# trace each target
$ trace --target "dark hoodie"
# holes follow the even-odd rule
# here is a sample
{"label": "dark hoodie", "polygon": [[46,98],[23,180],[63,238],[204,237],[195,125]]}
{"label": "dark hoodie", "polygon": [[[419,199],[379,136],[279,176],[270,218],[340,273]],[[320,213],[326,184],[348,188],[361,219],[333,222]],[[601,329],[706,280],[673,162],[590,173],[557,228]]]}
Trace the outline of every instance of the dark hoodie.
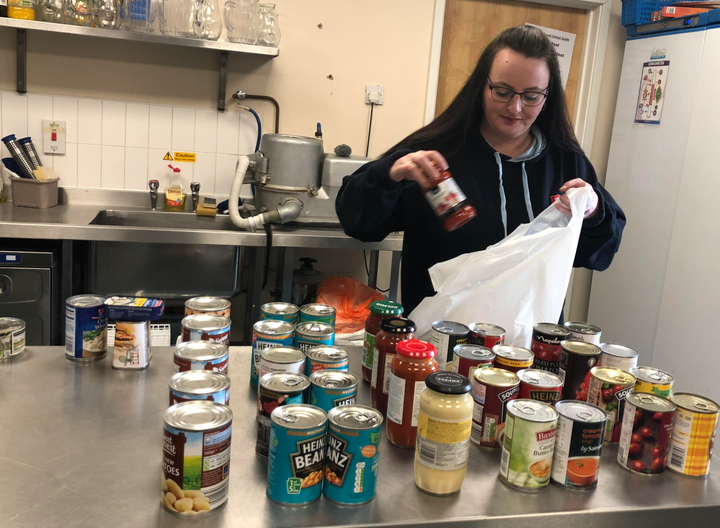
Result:
{"label": "dark hoodie", "polygon": [[626,220],[624,213],[612,197],[598,182],[594,169],[585,155],[546,144],[541,132],[533,126],[534,144],[526,153],[512,159],[495,151],[484,139],[479,132],[467,141],[467,146],[452,154],[450,147],[434,146],[447,160],[451,174],[477,212],[475,219],[453,232],[446,232],[416,183],[407,181],[396,183],[389,178],[389,170],[398,159],[416,150],[431,150],[428,146],[400,150],[363,166],[352,175],[345,177],[336,202],[336,211],[346,234],[365,242],[380,241],[393,231],[404,231],[402,271],[402,300],[407,315],[426,297],[435,294],[428,271],[434,264],[451,259],[461,254],[483,250],[501,240],[523,223],[527,223],[550,205],[550,197],[557,194],[564,183],[575,178],[581,178],[592,185],[599,198],[597,215],[584,221],[573,266],[603,271],[607,269],[619,247]]}

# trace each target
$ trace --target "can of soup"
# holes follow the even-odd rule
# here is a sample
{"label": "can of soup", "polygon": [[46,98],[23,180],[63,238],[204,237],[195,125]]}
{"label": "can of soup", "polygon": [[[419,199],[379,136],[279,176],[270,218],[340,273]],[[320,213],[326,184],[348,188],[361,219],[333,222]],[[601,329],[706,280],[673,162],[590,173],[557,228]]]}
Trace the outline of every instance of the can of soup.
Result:
{"label": "can of soup", "polygon": [[313,373],[324,369],[347,371],[349,364],[349,353],[343,348],[332,346],[319,346],[308,349],[306,355],[307,357],[305,369],[305,373],[308,377]]}
{"label": "can of soup", "polygon": [[272,501],[285,505],[295,506],[311,503],[319,499],[322,492],[327,426],[327,414],[315,406],[300,404],[294,404],[276,408],[271,415],[272,420],[266,494]]}
{"label": "can of soup", "polygon": [[336,309],[333,307],[328,305],[316,303],[307,304],[300,307],[300,323],[314,322],[325,323],[334,327],[336,319]]}
{"label": "can of soup", "polygon": [[174,352],[174,372],[197,371],[209,371],[227,374],[228,370],[229,356],[229,349],[227,345],[208,341],[191,341],[178,343]]}
{"label": "can of soup", "polygon": [[719,412],[720,408],[717,403],[709,399],[698,395],[686,393],[675,393],[670,396],[670,400],[676,405],[668,466],[672,470],[686,475],[707,478],[713,453]]}
{"label": "can of soup", "polygon": [[474,323],[469,325],[470,333],[470,340],[472,344],[476,344],[491,349],[495,346],[498,345],[504,344],[507,330],[497,325],[486,323]]}
{"label": "can of soup", "polygon": [[256,452],[263,457],[268,456],[272,412],[279,407],[290,404],[307,404],[309,400],[309,392],[310,382],[308,378],[302,374],[279,372],[265,375],[260,380],[257,403],[257,420],[258,424],[256,446]]}
{"label": "can of soup", "polygon": [[473,372],[477,369],[488,368],[493,366],[493,362],[495,358],[495,353],[484,346],[473,344],[462,344],[456,346],[453,350],[453,356],[452,371],[460,374],[472,380]]}
{"label": "can of soup", "polygon": [[261,316],[261,320],[278,320],[296,324],[298,321],[300,309],[297,305],[289,303],[279,302],[272,302],[262,305],[260,310]]}
{"label": "can of soup", "polygon": [[563,387],[563,381],[559,376],[543,370],[535,369],[524,369],[517,372],[517,375],[520,380],[519,399],[529,399],[546,403],[553,406],[561,399],[561,394]]}
{"label": "can of soup", "polygon": [[560,325],[549,323],[539,323],[533,326],[531,349],[535,357],[534,360],[534,368],[548,371],[557,374],[559,374],[561,354],[561,342],[569,339],[571,334],[570,330]]}
{"label": "can of soup", "polygon": [[620,436],[625,406],[625,401],[628,395],[632,393],[637,379],[629,373],[615,368],[607,367],[594,367],[590,372],[590,380],[588,390],[588,403],[598,406],[608,413],[604,438],[605,443],[618,443]]}
{"label": "can of soup", "polygon": [[162,495],[161,502],[164,508],[174,513],[185,513],[194,512],[201,514],[215,510],[226,504],[230,479],[231,439],[233,414],[229,407],[220,403],[205,401],[193,401],[173,405],[164,413],[164,431],[162,475]]}
{"label": "can of soup", "polygon": [[273,372],[277,372],[304,373],[305,364],[306,358],[304,353],[297,348],[288,346],[280,346],[266,349],[261,352],[259,364],[259,377],[261,378],[266,374]]}
{"label": "can of soup", "polygon": [[507,402],[518,398],[520,380],[516,374],[502,369],[493,368],[475,369],[472,380],[472,392],[474,403],[471,437],[471,441],[484,447],[497,448],[501,447],[501,438],[505,425]]}
{"label": "can of soup", "polygon": [[496,356],[494,360],[494,367],[506,370],[512,372],[517,372],[520,370],[533,368],[534,362],[534,354],[529,350],[525,348],[506,345],[497,345],[493,350]]}
{"label": "can of soup", "polygon": [[358,382],[358,378],[353,374],[349,372],[334,370],[320,370],[310,375],[311,389],[310,403],[320,408],[326,412],[336,407],[353,405],[357,402]]}
{"label": "can of soup", "polygon": [[379,449],[382,432],[383,415],[378,411],[370,407],[358,405],[333,408],[328,413],[328,427],[324,492],[325,497],[334,502],[345,505],[361,505],[369,502],[375,498],[377,477],[379,468]]}
{"label": "can of soup", "polygon": [[181,322],[182,328],[182,342],[200,340],[217,342],[228,345],[230,341],[231,321],[229,318],[215,315],[190,315],[183,318]]}
{"label": "can of soup", "polygon": [[645,367],[641,366],[633,369],[629,372],[634,375],[637,379],[634,392],[650,393],[667,398],[671,395],[674,382],[674,377],[670,374],[664,371],[651,367]]}
{"label": "can of soup", "polygon": [[639,353],[634,349],[623,345],[608,343],[603,343],[599,346],[602,350],[599,362],[599,366],[610,367],[616,368],[628,372],[637,367]]}
{"label": "can of soup", "polygon": [[517,399],[508,402],[506,423],[499,474],[500,480],[510,487],[525,491],[536,491],[547,486],[550,481],[558,417],[558,413],[552,406],[534,400]]}
{"label": "can of soup", "polygon": [[20,319],[11,317],[0,317],[0,360],[4,360],[21,355],[25,351],[26,339],[25,335],[26,325],[24,321]]}
{"label": "can of soup", "polygon": [[320,346],[334,346],[335,330],[333,325],[322,322],[307,322],[299,324],[296,328],[295,337],[295,346],[306,353],[309,349]]}
{"label": "can of soup", "polygon": [[570,490],[592,490],[597,487],[598,477],[607,413],[598,407],[585,402],[575,401],[562,401],[557,403],[555,407],[559,414],[551,477],[553,483]]}
{"label": "can of soup", "polygon": [[566,322],[564,325],[570,332],[569,340],[577,341],[581,341],[597,345],[601,345],[601,329],[594,325],[582,322]]}
{"label": "can of soup", "polygon": [[659,476],[663,474],[666,468],[673,425],[673,421],[676,405],[664,398],[647,393],[632,393],[626,398],[625,409],[621,431],[617,460],[620,465],[629,471],[649,476]]}
{"label": "can of soup", "polygon": [[597,346],[593,344],[581,341],[568,340],[561,343],[561,355],[559,375],[563,379],[564,383],[562,399],[587,401],[587,395],[590,376],[590,370],[597,365],[602,350]]}
{"label": "can of soup", "polygon": [[225,298],[209,296],[202,296],[189,299],[185,302],[185,316],[194,315],[212,315],[230,318],[231,314],[231,301]]}
{"label": "can of soup", "polygon": [[230,379],[227,375],[214,372],[204,371],[188,371],[175,374],[170,378],[169,385],[169,406],[188,401],[214,401],[228,406],[230,402]]}
{"label": "can of soup", "polygon": [[113,356],[112,367],[116,369],[125,369],[138,370],[147,368],[152,358],[152,353],[150,339],[150,321],[138,322],[133,321],[127,322],[117,321],[115,325],[114,342],[114,352]]}
{"label": "can of soup", "polygon": [[251,369],[250,382],[251,386],[257,386],[259,377],[260,357],[262,351],[271,348],[289,346],[293,346],[295,339],[295,328],[293,324],[284,321],[268,320],[257,321],[253,326]]}
{"label": "can of soup", "polygon": [[436,360],[441,370],[452,371],[453,358],[454,350],[457,345],[469,343],[469,337],[470,329],[465,325],[457,322],[449,321],[437,321],[432,324],[430,339],[430,343],[434,345],[437,351]]}
{"label": "can of soup", "polygon": [[89,295],[79,295],[66,299],[66,327],[65,338],[66,358],[77,361],[94,361],[104,358],[107,353],[107,315],[104,297]]}

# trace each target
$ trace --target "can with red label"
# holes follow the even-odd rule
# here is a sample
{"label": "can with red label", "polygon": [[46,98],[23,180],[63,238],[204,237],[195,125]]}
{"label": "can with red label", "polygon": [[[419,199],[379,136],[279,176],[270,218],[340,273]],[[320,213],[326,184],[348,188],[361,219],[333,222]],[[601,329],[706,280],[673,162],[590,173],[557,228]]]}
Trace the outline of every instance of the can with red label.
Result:
{"label": "can with red label", "polygon": [[633,392],[636,381],[635,377],[629,373],[615,368],[598,366],[591,369],[588,391],[588,403],[598,406],[608,413],[604,436],[604,443],[618,443],[619,441],[627,396]]}
{"label": "can with red label", "polygon": [[491,350],[483,346],[470,344],[462,344],[455,347],[453,360],[452,371],[471,379],[475,369],[492,367],[495,357],[495,353]]}
{"label": "can with red label", "polygon": [[581,341],[570,340],[561,343],[561,358],[559,375],[564,380],[564,385],[562,395],[562,400],[574,400],[587,401],[587,393],[589,381],[590,370],[597,365],[602,350],[597,346],[593,344]]}
{"label": "can with red label", "polygon": [[538,323],[533,328],[531,350],[535,356],[534,368],[548,371],[553,373],[558,374],[560,369],[561,351],[561,342],[569,339],[571,334],[570,330],[561,325],[549,323]]}
{"label": "can with red label", "polygon": [[520,381],[520,387],[519,398],[524,399],[529,399],[546,403],[553,406],[561,399],[561,394],[563,387],[563,382],[560,376],[544,371],[537,369],[523,369],[516,373]]}
{"label": "can with red label", "polygon": [[600,346],[602,353],[599,362],[599,366],[604,366],[616,368],[628,372],[637,367],[639,354],[636,350],[628,346],[610,343],[602,343]]}
{"label": "can with red label", "polygon": [[600,345],[601,341],[601,334],[602,332],[600,328],[594,325],[582,322],[567,322],[563,325],[571,332],[570,340],[577,341],[581,341],[597,345]]}
{"label": "can with red label", "polygon": [[520,380],[515,373],[496,368],[475,369],[472,380],[472,391],[474,403],[471,437],[471,442],[490,448],[501,448],[506,415],[507,402],[518,398]]}
{"label": "can with red label", "polygon": [[525,348],[506,345],[497,345],[492,349],[496,356],[494,360],[494,367],[506,370],[512,372],[518,372],[519,370],[533,368],[534,356],[532,352]]}
{"label": "can with red label", "polygon": [[476,344],[491,349],[497,345],[504,344],[507,330],[497,325],[486,323],[474,323],[469,326],[470,332],[470,340],[472,344]]}

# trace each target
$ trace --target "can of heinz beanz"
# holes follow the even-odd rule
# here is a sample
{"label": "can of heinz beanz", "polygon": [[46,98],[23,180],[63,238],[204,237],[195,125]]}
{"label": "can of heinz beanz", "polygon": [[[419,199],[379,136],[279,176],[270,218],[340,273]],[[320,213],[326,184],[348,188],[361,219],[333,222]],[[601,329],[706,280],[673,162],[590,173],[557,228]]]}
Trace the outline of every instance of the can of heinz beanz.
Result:
{"label": "can of heinz beanz", "polygon": [[295,326],[291,323],[283,321],[271,320],[262,320],[257,322],[253,326],[252,347],[251,368],[250,385],[257,387],[259,378],[260,357],[263,350],[270,348],[285,346],[293,346],[295,339]]}

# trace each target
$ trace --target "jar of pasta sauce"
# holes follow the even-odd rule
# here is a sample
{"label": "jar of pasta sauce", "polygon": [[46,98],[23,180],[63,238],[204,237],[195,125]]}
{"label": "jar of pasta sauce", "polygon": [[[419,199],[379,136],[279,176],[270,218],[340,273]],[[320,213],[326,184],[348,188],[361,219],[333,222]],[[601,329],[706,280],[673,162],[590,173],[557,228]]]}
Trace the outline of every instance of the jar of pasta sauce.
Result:
{"label": "jar of pasta sauce", "polygon": [[383,319],[380,324],[380,332],[376,335],[371,382],[371,405],[385,416],[387,412],[391,366],[396,353],[396,347],[399,342],[413,338],[416,330],[415,322],[402,318],[394,318],[390,319]]}
{"label": "jar of pasta sauce", "polygon": [[410,448],[415,446],[420,402],[420,395],[426,387],[425,380],[428,375],[439,370],[439,366],[435,358],[437,352],[434,346],[423,341],[413,339],[399,342],[396,348],[397,354],[393,360],[391,369],[387,416],[387,435],[390,442],[399,447]]}
{"label": "jar of pasta sauce", "polygon": [[428,179],[427,186],[424,187],[423,193],[440,220],[445,230],[450,232],[455,230],[462,226],[477,216],[476,210],[468,201],[466,196],[462,191],[448,170],[443,170],[439,177],[435,177]]}
{"label": "jar of pasta sauce", "polygon": [[363,380],[367,382],[371,381],[374,352],[375,344],[375,339],[380,330],[380,323],[383,319],[400,317],[403,313],[404,309],[399,303],[388,301],[375,301],[370,306],[370,313],[366,321],[363,348],[363,354],[361,367]]}

